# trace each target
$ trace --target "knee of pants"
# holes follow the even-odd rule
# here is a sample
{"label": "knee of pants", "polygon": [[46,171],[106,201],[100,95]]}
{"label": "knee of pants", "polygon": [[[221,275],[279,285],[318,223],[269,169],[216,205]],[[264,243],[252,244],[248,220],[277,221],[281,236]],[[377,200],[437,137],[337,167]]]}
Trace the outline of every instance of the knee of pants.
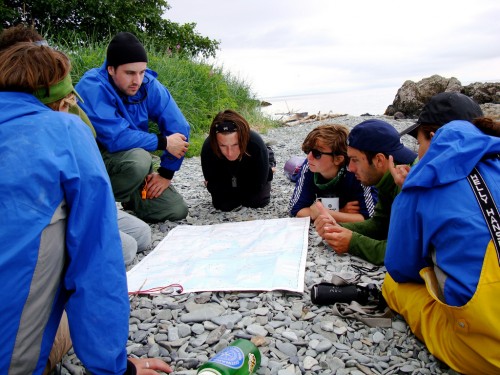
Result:
{"label": "knee of pants", "polygon": [[142,200],[139,196],[139,194],[132,195],[133,206],[136,216],[145,221],[152,223],[164,221],[166,220],[175,221],[184,219],[188,214],[188,209],[187,205],[180,194],[176,190],[173,186],[171,186],[165,190],[159,198]]}
{"label": "knee of pants", "polygon": [[129,152],[129,157],[123,162],[121,170],[122,170],[122,173],[126,173],[132,180],[138,179],[142,179],[151,172],[152,159],[151,156],[147,151],[137,148],[139,149],[134,149]]}
{"label": "knee of pants", "polygon": [[136,240],[131,236],[121,231],[119,232],[122,245],[122,251],[125,265],[129,265],[134,259],[136,255],[138,249],[138,245]]}
{"label": "knee of pants", "polygon": [[167,212],[164,212],[167,214],[159,221],[163,221],[167,220],[172,221],[176,221],[181,220],[186,218],[189,212],[188,207],[184,200],[182,200],[171,206]]}
{"label": "knee of pants", "polygon": [[151,245],[152,239],[151,227],[146,223],[143,222],[137,233],[137,235],[135,239],[137,243],[137,252],[142,252],[148,248]]}

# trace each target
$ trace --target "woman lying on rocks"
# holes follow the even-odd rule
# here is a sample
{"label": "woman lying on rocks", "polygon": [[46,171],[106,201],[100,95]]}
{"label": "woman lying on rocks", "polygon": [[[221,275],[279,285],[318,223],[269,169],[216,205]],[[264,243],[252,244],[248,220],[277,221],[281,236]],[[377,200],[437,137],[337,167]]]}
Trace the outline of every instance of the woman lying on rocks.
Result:
{"label": "woman lying on rocks", "polygon": [[274,158],[272,150],[268,148],[258,133],[250,129],[248,122],[239,114],[231,110],[226,110],[216,115],[211,125],[208,136],[203,145],[201,155],[201,163],[206,186],[211,195],[214,207],[223,211],[230,211],[241,206],[255,208],[265,207],[270,201],[271,182],[273,178]]}

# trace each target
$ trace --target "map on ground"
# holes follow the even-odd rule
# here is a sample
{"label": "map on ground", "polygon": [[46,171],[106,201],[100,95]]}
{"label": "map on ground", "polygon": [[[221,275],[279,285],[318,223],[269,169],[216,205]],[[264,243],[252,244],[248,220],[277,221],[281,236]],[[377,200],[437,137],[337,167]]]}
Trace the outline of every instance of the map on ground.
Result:
{"label": "map on ground", "polygon": [[168,234],[151,252],[127,273],[129,293],[158,293],[160,289],[173,284],[181,284],[184,293],[207,291],[260,291],[283,290],[304,293],[304,278],[308,244],[309,217],[306,218],[288,218],[235,222],[201,226],[181,225],[174,228]]}

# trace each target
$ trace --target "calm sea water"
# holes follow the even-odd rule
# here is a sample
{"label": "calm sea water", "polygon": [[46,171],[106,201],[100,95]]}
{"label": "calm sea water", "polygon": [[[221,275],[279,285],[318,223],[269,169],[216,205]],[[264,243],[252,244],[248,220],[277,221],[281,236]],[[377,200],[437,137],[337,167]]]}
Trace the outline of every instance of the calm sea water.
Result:
{"label": "calm sea water", "polygon": [[307,112],[310,115],[320,112],[324,114],[331,112],[337,114],[346,114],[358,116],[362,114],[382,115],[388,106],[392,104],[396,95],[398,88],[379,88],[354,91],[288,96],[262,98],[273,105],[266,107],[262,107],[262,112],[271,116],[283,114]]}

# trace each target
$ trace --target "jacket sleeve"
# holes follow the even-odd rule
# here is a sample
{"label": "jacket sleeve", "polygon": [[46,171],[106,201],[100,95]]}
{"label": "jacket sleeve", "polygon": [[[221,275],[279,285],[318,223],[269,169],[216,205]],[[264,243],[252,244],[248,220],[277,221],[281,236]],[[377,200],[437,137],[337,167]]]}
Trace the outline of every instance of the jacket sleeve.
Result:
{"label": "jacket sleeve", "polygon": [[210,139],[208,136],[203,143],[200,158],[201,156],[201,163],[203,175],[205,180],[208,181],[208,186],[209,192],[212,187],[215,187],[220,179],[222,171],[218,166],[217,157],[211,148],[210,143]]}
{"label": "jacket sleeve", "polygon": [[[161,135],[165,137],[177,133],[183,134],[189,142],[190,130],[190,126],[168,89],[164,86],[156,79],[151,79],[148,85],[147,109],[149,120],[157,123]],[[178,171],[184,158],[178,159],[165,150],[161,157],[161,167],[171,171]]]}
{"label": "jacket sleeve", "polygon": [[387,241],[385,240],[376,240],[372,238],[367,237],[353,231],[348,251],[352,255],[357,256],[368,261],[373,264],[378,265],[384,264],[384,260],[385,256]]}
{"label": "jacket sleeve", "polygon": [[383,264],[384,260],[390,216],[390,211],[385,207],[383,203],[379,201],[375,207],[375,214],[370,218],[361,222],[349,223],[340,223],[340,225],[353,231],[352,237],[349,246],[349,253],[363,258],[374,264]]}
{"label": "jacket sleeve", "polygon": [[68,259],[63,285],[69,297],[66,307],[74,349],[78,356],[89,371],[97,374],[123,374],[127,368],[126,344],[128,336],[128,319],[130,311],[124,263],[117,223],[116,208],[108,177],[98,149],[88,129],[82,126],[68,126],[67,146],[72,150],[60,158],[66,162],[61,170],[61,180],[68,209],[66,240]]}
{"label": "jacket sleeve", "polygon": [[313,188],[314,183],[313,178],[313,172],[310,171],[308,163],[306,159],[300,169],[299,174],[293,194],[289,203],[289,215],[295,217],[300,210],[306,207],[310,207],[314,202],[316,195]]}
{"label": "jacket sleeve", "polygon": [[[148,132],[147,123],[147,116],[145,119],[145,124],[139,124],[129,113],[120,97],[111,84],[103,74],[108,74],[102,71],[103,67],[99,69],[94,69],[86,73],[75,87],[78,92],[84,101],[78,103],[89,118],[97,133],[97,140],[107,151],[112,153],[127,150],[134,148],[142,148],[148,151],[153,151],[157,149],[158,145],[158,139],[156,135]],[[140,111],[139,106],[146,103],[136,104],[134,109]]]}
{"label": "jacket sleeve", "polygon": [[259,190],[263,186],[269,181],[273,179],[273,173],[271,169],[269,158],[269,151],[264,141],[260,135],[256,132],[252,131],[255,136],[255,142],[259,148],[260,156],[258,159],[259,181]]}
{"label": "jacket sleeve", "polygon": [[359,201],[360,205],[360,211],[359,213],[363,216],[365,220],[373,216],[375,212],[374,208],[378,200],[377,191],[375,187],[366,186],[360,185],[358,192],[357,200]]}
{"label": "jacket sleeve", "polygon": [[389,231],[385,263],[387,270],[393,279],[397,282],[413,282],[422,283],[423,281],[419,274],[420,270],[430,264],[425,258],[422,250],[424,247],[422,235],[423,231],[419,212],[416,206],[416,200],[413,194],[404,190],[396,198],[393,204],[393,211]]}
{"label": "jacket sleeve", "polygon": [[366,220],[360,222],[348,223],[339,223],[344,227],[360,234],[364,236],[378,240],[386,240],[388,231],[389,221],[390,219],[387,215],[383,209],[382,211],[380,204],[375,205],[375,211],[373,216]]}

